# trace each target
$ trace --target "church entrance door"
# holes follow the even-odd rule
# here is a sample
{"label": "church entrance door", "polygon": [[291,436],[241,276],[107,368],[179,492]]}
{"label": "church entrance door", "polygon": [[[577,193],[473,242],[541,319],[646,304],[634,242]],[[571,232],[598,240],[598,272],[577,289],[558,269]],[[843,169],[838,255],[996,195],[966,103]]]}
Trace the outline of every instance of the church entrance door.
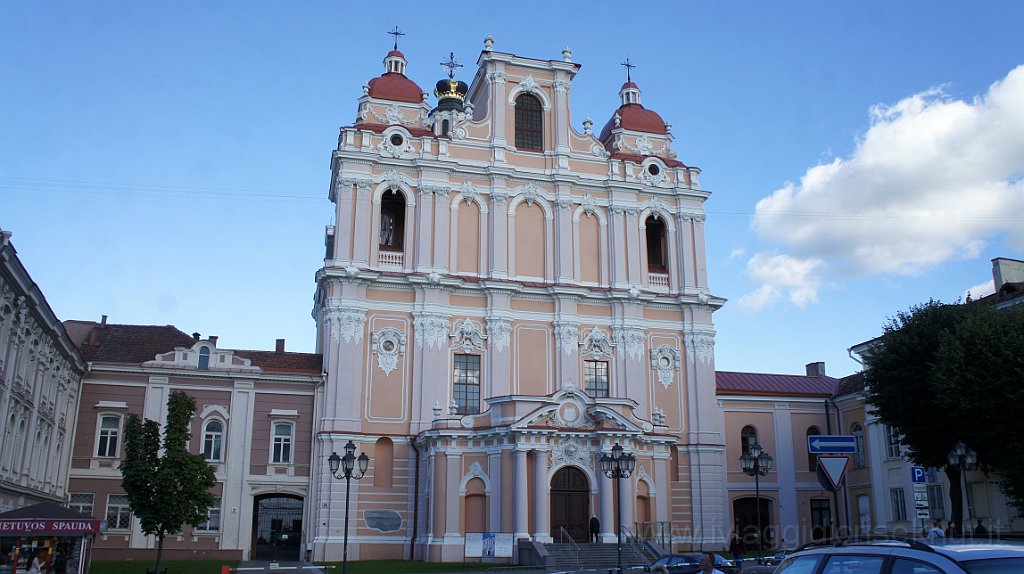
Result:
{"label": "church entrance door", "polygon": [[564,528],[575,541],[580,542],[587,541],[589,534],[589,501],[590,495],[589,482],[585,474],[579,469],[575,467],[566,467],[559,470],[552,479],[550,497],[551,537],[555,540],[559,540],[561,533],[560,528]]}

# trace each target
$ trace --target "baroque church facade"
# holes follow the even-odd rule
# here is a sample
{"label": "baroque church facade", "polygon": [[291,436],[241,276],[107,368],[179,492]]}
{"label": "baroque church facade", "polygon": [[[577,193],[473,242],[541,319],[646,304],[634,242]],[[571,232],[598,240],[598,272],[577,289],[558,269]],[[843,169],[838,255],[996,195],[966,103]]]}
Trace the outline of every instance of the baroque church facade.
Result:
{"label": "baroque church facade", "polygon": [[[384,58],[385,73],[364,86],[354,125],[342,128],[332,159],[331,197],[337,223],[327,229],[325,266],[318,272],[314,314],[327,382],[318,391],[313,460],[323,460],[351,440],[373,460],[368,476],[352,483],[354,512],[374,518],[352,522],[358,558],[409,556],[429,560],[462,560],[466,532],[503,532],[545,543],[565,532],[582,541],[590,515],[600,518],[602,541],[616,539],[612,480],[601,474],[597,460],[617,444],[638,459],[633,477],[620,481],[623,525],[658,522],[688,525],[675,542],[723,544],[729,534],[725,482],[724,415],[715,395],[713,312],[725,302],[709,291],[705,262],[703,204],[710,194],[699,187],[699,170],[678,159],[669,123],[642,105],[640,88],[630,80],[621,86],[618,105],[599,132],[588,117],[579,131],[570,124],[572,80],[580,68],[567,48],[559,60],[538,60],[496,51],[488,37],[469,85],[450,77],[437,83],[433,108],[426,93],[406,76],[407,59],[397,48]],[[311,499],[330,503],[308,508],[314,559],[339,559],[344,489],[333,487],[326,467],[312,468]]]}

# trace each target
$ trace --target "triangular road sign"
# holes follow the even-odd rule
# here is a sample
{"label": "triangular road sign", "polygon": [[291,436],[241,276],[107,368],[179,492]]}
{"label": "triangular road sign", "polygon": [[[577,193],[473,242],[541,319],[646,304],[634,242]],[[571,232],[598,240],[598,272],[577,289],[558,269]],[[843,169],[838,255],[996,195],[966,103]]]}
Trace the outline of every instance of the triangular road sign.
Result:
{"label": "triangular road sign", "polygon": [[819,455],[818,460],[819,465],[823,470],[834,488],[838,489],[842,483],[849,463],[849,457],[841,455]]}

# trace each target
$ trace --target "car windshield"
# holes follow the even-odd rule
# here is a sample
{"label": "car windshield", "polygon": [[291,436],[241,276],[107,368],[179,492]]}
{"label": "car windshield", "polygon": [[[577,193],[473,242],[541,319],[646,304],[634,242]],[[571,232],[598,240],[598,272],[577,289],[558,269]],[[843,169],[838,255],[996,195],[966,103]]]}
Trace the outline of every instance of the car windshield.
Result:
{"label": "car windshield", "polygon": [[1010,557],[1006,558],[985,559],[961,562],[961,566],[965,568],[969,574],[1004,574],[1024,572],[1024,557]]}

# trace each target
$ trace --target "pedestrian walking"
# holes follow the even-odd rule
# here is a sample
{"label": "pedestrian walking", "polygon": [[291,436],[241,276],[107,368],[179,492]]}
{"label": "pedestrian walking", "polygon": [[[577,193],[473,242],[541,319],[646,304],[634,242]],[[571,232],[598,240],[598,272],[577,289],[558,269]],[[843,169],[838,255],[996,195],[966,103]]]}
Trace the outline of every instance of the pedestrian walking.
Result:
{"label": "pedestrian walking", "polygon": [[589,524],[590,542],[594,543],[598,542],[598,537],[600,530],[600,522],[596,515],[592,515]]}
{"label": "pedestrian walking", "polygon": [[744,546],[742,541],[738,535],[734,532],[730,541],[729,547],[729,551],[732,555],[733,559],[738,561],[744,556]]}
{"label": "pedestrian walking", "polygon": [[988,529],[983,525],[983,521],[980,519],[978,519],[977,524],[974,530],[974,536],[984,536],[988,535]]}
{"label": "pedestrian walking", "polygon": [[715,561],[715,555],[710,552],[703,552],[700,561],[701,574],[724,574],[723,572],[715,568],[714,569]]}
{"label": "pedestrian walking", "polygon": [[932,543],[940,542],[945,538],[945,534],[941,526],[941,520],[935,520],[932,528],[928,531],[927,536],[928,541]]}

